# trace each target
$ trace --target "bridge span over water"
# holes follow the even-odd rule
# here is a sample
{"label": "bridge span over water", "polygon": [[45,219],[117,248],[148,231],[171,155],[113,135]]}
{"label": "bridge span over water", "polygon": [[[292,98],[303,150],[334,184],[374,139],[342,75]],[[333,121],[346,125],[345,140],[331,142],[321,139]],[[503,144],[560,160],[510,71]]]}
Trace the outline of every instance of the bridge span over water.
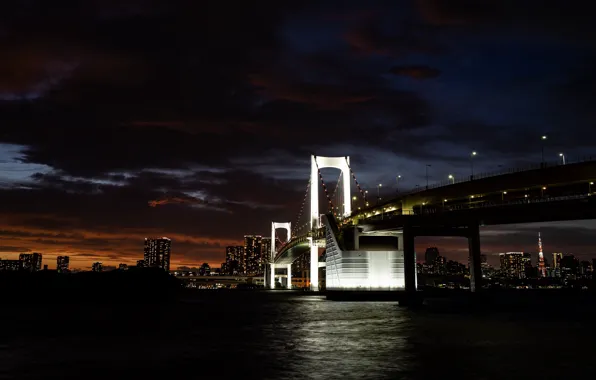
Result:
{"label": "bridge span over water", "polygon": [[[326,285],[328,291],[376,291],[399,290],[409,293],[416,292],[416,255],[414,251],[415,236],[461,236],[469,240],[471,284],[472,291],[480,290],[481,273],[479,227],[487,225],[557,221],[596,218],[596,202],[592,190],[596,176],[596,160],[591,160],[563,165],[543,164],[523,170],[510,170],[472,177],[465,181],[437,185],[398,194],[391,199],[371,205],[350,167],[349,157],[323,157],[311,156],[311,174],[305,199],[310,198],[309,221],[301,228],[292,229],[291,223],[272,223],[272,241],[275,241],[275,230],[282,227],[288,230],[288,240],[276,248],[272,243],[271,262],[265,281],[269,287],[274,285],[275,268],[284,268],[291,278],[291,263],[303,255],[310,253],[310,289],[315,291],[319,290],[319,251],[325,249]],[[333,207],[332,199],[320,172],[323,167],[337,167],[341,172],[338,186],[343,196],[338,207]],[[319,181],[333,211],[321,216],[319,211]],[[353,210],[350,190],[352,179],[356,185],[363,205]]]}

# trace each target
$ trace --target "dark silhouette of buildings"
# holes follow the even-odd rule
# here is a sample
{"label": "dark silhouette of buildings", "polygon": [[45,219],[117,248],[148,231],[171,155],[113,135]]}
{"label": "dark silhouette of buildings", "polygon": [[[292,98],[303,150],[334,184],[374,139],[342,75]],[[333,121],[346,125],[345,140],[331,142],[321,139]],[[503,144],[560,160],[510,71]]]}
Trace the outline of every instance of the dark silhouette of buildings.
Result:
{"label": "dark silhouette of buildings", "polygon": [[92,268],[91,271],[94,272],[102,272],[103,270],[103,266],[102,262],[96,262],[92,264]]}
{"label": "dark silhouette of buildings", "polygon": [[19,255],[19,261],[21,261],[21,269],[26,271],[35,272],[40,271],[42,267],[42,253],[34,253],[28,254],[24,253]]}
{"label": "dark silhouette of buildings", "polygon": [[69,256],[58,256],[57,259],[57,266],[56,268],[58,273],[68,273],[69,271]]}
{"label": "dark silhouette of buildings", "polygon": [[0,270],[5,271],[20,271],[22,267],[22,261],[20,260],[0,260]]}
{"label": "dark silhouette of buildings", "polygon": [[200,276],[206,276],[210,275],[211,271],[210,265],[207,263],[203,263],[199,269],[199,271],[198,272]]}
{"label": "dark silhouette of buildings", "polygon": [[224,273],[232,275],[235,274],[241,274],[245,273],[245,269],[244,265],[245,261],[244,254],[244,246],[227,246],[226,249],[226,253],[225,266],[221,269],[226,271]]}
{"label": "dark silhouette of buildings", "polygon": [[425,264],[430,265],[432,265],[439,256],[439,251],[437,247],[430,247],[426,249],[425,254]]}
{"label": "dark silhouette of buildings", "polygon": [[579,269],[580,264],[578,259],[574,255],[570,254],[568,255],[564,255],[560,261],[561,269],[561,276],[565,278],[573,279],[578,275]]}

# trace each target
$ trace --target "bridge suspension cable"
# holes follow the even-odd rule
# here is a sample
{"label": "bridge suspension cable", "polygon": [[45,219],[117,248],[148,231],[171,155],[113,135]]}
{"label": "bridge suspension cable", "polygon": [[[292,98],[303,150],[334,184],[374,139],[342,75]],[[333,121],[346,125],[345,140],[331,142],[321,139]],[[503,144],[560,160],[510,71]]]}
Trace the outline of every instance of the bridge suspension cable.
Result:
{"label": "bridge suspension cable", "polygon": [[339,187],[340,181],[341,181],[342,173],[340,173],[338,177],[338,179],[336,183],[336,186],[331,196],[332,199],[336,194]]}
{"label": "bridge suspension cable", "polygon": [[320,181],[323,187],[326,197],[328,201],[329,208],[328,211],[332,211],[333,209],[333,203],[329,195],[329,193],[327,189],[327,187],[323,179],[323,177],[320,169],[315,159],[316,166],[317,164],[317,169]]}
{"label": "bridge suspension cable", "polygon": [[309,224],[308,222],[301,225],[299,225],[300,221],[301,216],[302,217],[304,210],[305,205],[308,198],[310,188],[311,184],[311,179],[309,179],[306,189],[304,197],[298,213],[296,218],[296,222],[293,226],[292,231],[292,235],[294,236],[304,227]]}
{"label": "bridge suspension cable", "polygon": [[366,192],[362,189],[348,161],[347,156],[346,158],[346,162],[348,167],[350,171],[350,173],[353,179],[362,198],[366,205],[367,199]]}
{"label": "bridge suspension cable", "polygon": [[[342,202],[341,203],[343,192],[342,187],[340,187],[340,185],[342,178],[342,173],[340,172],[334,191],[331,196],[331,199],[334,199],[336,205],[340,205]],[[339,209],[339,206],[335,206],[335,207],[332,211],[337,218],[338,215],[336,211],[340,210]],[[338,191],[339,188],[339,193]]]}

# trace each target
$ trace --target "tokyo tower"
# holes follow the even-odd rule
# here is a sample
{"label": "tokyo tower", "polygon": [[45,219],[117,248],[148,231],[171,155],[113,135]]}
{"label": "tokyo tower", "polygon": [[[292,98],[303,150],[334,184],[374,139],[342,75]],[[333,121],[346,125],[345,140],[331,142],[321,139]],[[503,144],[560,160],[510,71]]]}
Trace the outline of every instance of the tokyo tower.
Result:
{"label": "tokyo tower", "polygon": [[539,257],[538,264],[539,276],[542,277],[546,277],[546,270],[543,253],[542,243],[540,233],[539,231],[538,236]]}

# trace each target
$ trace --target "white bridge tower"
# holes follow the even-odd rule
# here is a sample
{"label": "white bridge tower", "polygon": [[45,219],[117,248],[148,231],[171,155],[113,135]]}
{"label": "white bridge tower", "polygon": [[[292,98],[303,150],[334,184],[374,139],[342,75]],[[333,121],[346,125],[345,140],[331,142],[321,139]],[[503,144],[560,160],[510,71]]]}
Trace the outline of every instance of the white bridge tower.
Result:
{"label": "white bridge tower", "polygon": [[[276,240],[275,233],[277,229],[285,229],[287,232],[286,242],[289,242],[291,238],[291,222],[272,222],[271,237],[271,250],[269,254],[270,256],[270,272],[269,285],[270,289],[275,289],[275,270],[276,266],[274,262],[276,251]],[[288,289],[291,289],[291,264],[287,264],[287,284]],[[267,278],[265,278],[265,284],[267,284]]]}
{"label": "white bridge tower", "polygon": [[[311,231],[318,230],[321,226],[319,208],[319,170],[323,168],[335,168],[341,170],[341,179],[343,187],[343,205],[344,215],[351,215],[351,196],[350,192],[351,184],[349,161],[349,156],[335,157],[324,157],[311,155],[310,195],[311,203],[310,226]],[[309,239],[310,251],[310,285],[312,291],[319,291],[319,278],[318,273],[319,269],[318,256],[318,246],[311,236]]]}

